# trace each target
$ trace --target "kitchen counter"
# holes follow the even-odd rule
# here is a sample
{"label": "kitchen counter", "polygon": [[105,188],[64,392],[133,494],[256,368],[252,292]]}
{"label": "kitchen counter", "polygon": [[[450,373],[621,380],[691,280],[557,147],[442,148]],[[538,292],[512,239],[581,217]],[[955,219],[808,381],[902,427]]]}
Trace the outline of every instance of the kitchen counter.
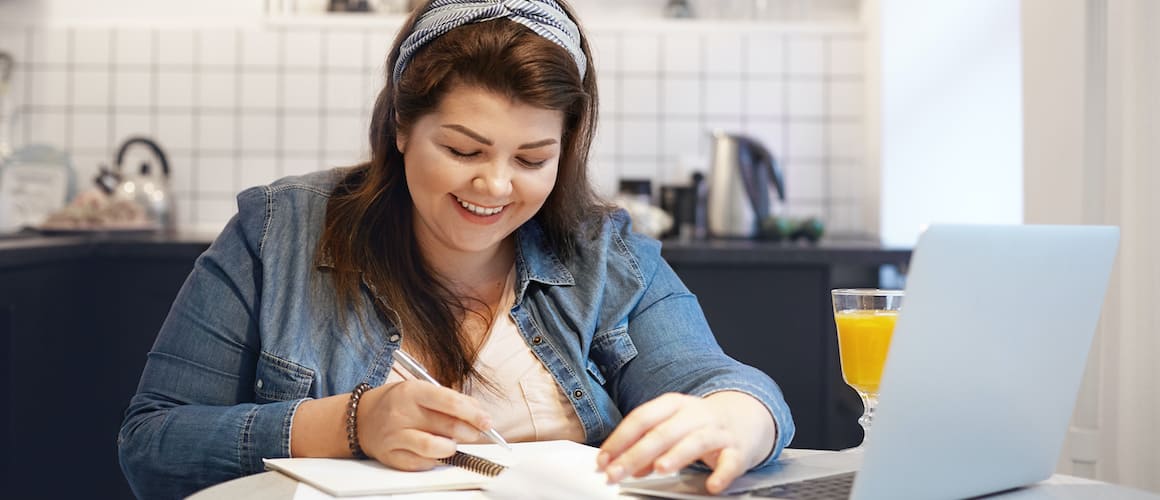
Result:
{"label": "kitchen counter", "polygon": [[[662,255],[671,263],[714,263],[736,265],[759,264],[820,264],[865,266],[882,265],[904,266],[910,256],[910,249],[884,247],[876,241],[865,239],[824,239],[816,244],[751,240],[662,240]],[[0,239],[0,268],[24,266],[92,256],[160,258],[196,257],[207,248],[216,235],[202,232],[180,232],[172,235],[156,234],[118,235],[98,234],[86,235],[49,236],[34,234]]]}
{"label": "kitchen counter", "polygon": [[183,232],[175,234],[150,234],[116,235],[103,234],[46,236],[37,234],[10,236],[0,239],[0,268],[11,268],[33,265],[38,265],[90,257],[130,257],[171,259],[188,258],[190,262],[207,249],[216,235],[206,233]]}
{"label": "kitchen counter", "polygon": [[911,254],[910,249],[885,247],[876,241],[868,239],[823,239],[816,244],[737,239],[687,240],[662,240],[662,255],[671,262],[691,263],[695,262],[745,264],[810,264],[871,265],[888,265],[905,266]]}

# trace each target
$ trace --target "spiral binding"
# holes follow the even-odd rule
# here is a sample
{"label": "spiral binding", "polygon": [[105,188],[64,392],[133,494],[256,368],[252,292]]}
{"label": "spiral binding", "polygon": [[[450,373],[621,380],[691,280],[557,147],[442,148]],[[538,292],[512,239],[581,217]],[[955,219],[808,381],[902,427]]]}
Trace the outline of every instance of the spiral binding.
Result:
{"label": "spiral binding", "polygon": [[446,458],[439,459],[440,462],[450,465],[466,469],[486,476],[493,477],[498,475],[507,468],[503,465],[481,457],[465,453],[457,450],[454,455]]}

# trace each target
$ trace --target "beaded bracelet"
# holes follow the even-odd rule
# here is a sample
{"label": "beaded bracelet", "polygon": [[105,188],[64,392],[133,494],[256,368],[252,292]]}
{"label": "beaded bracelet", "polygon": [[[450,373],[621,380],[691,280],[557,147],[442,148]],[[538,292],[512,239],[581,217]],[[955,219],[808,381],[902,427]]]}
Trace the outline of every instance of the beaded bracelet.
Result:
{"label": "beaded bracelet", "polygon": [[360,399],[363,394],[371,388],[370,384],[364,382],[357,385],[352,392],[347,407],[347,411],[346,428],[349,448],[352,454],[356,458],[367,458],[359,443],[357,433],[357,412]]}

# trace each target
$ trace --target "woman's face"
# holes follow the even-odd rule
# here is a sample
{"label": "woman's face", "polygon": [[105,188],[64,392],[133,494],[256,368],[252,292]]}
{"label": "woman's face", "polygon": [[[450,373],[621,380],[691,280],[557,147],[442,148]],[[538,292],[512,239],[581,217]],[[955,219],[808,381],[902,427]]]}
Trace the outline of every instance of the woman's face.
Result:
{"label": "woman's face", "polygon": [[421,246],[428,252],[480,252],[495,250],[501,242],[537,213],[553,188],[557,175],[564,117],[562,112],[534,107],[476,87],[459,85],[445,96],[437,110],[418,119],[407,133],[399,133],[397,145],[404,155],[407,183],[415,208],[415,231]]}

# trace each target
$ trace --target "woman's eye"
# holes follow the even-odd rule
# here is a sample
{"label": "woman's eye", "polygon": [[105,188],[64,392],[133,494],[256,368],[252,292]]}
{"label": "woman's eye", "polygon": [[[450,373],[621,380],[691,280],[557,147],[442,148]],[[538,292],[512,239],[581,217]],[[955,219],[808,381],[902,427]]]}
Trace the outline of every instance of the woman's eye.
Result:
{"label": "woman's eye", "polygon": [[452,147],[447,147],[448,151],[457,157],[466,158],[474,157],[478,155],[480,151],[468,152],[464,152],[456,149]]}
{"label": "woman's eye", "polygon": [[524,165],[530,167],[534,168],[538,168],[542,167],[546,164],[547,160],[535,161],[530,161],[519,157],[518,161]]}

